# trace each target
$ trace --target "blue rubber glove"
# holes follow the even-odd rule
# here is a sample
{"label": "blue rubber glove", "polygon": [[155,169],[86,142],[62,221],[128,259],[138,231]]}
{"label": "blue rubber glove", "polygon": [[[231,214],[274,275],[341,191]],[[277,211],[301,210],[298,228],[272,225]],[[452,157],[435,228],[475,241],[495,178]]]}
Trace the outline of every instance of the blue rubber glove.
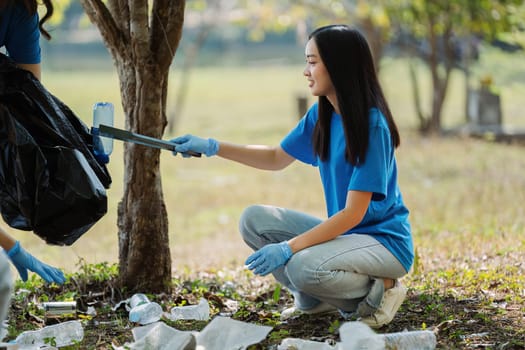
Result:
{"label": "blue rubber glove", "polygon": [[109,156],[104,154],[94,154],[94,156],[97,160],[99,163],[104,164],[108,164],[110,160]]}
{"label": "blue rubber glove", "polygon": [[280,267],[286,264],[293,254],[289,245],[286,241],[279,243],[269,244],[255,252],[247,258],[245,265],[256,274],[263,276],[265,276]]}
{"label": "blue rubber glove", "polygon": [[190,157],[190,155],[184,153],[191,151],[199,153],[204,154],[209,157],[217,154],[219,148],[219,144],[217,140],[211,138],[205,139],[195,136],[189,134],[184,136],[178,137],[169,141],[176,144],[173,154],[181,153],[185,157]]}
{"label": "blue rubber glove", "polygon": [[102,164],[108,164],[110,159],[109,154],[104,153],[104,146],[101,139],[101,136],[99,136],[99,131],[98,127],[91,127],[91,132],[93,136],[93,153],[98,162]]}
{"label": "blue rubber glove", "polygon": [[62,271],[58,269],[41,262],[23,249],[18,241],[16,241],[15,245],[6,253],[17,269],[23,281],[27,281],[28,275],[27,270],[33,271],[42,277],[48,283],[54,282],[58,284],[61,284],[65,282],[65,278]]}

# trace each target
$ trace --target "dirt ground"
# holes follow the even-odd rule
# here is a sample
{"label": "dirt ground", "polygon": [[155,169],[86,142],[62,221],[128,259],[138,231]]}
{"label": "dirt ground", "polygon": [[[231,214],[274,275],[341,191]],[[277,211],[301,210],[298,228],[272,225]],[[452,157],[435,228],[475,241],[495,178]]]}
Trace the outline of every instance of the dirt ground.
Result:
{"label": "dirt ground", "polygon": [[[376,331],[380,334],[420,329],[432,330],[437,336],[437,349],[525,349],[525,337],[524,304],[510,302],[504,294],[495,295],[485,289],[474,293],[458,290],[455,295],[428,288],[420,290],[426,282],[421,279],[407,280],[409,291],[405,301],[392,323]],[[263,342],[252,345],[249,349],[276,349],[283,339],[288,337],[305,339],[333,344],[340,340],[337,328],[346,321],[338,314],[318,315],[302,315],[283,322],[279,321],[279,312],[293,302],[289,293],[279,288],[271,279],[255,278],[244,270],[208,272],[176,280],[170,294],[151,295],[151,299],[160,303],[165,311],[174,305],[196,305],[200,297],[205,297],[210,305],[212,315],[228,316],[241,321],[272,326],[273,330]],[[112,345],[119,346],[133,341],[131,329],[137,325],[129,322],[127,312],[122,308],[112,311],[114,304],[130,296],[117,287],[116,277],[107,272],[107,278],[84,275],[72,276],[67,284],[61,287],[41,287],[30,290],[18,290],[11,306],[10,319],[11,331],[18,333],[25,329],[40,328],[48,322],[36,306],[38,300],[59,300],[71,295],[76,300],[79,311],[86,310],[88,305],[94,307],[98,314],[94,317],[84,316],[80,312],[69,319],[83,319],[85,334],[83,342],[69,348],[76,349],[112,349]],[[167,324],[179,330],[201,330],[207,325],[206,321],[171,321],[164,319]]]}

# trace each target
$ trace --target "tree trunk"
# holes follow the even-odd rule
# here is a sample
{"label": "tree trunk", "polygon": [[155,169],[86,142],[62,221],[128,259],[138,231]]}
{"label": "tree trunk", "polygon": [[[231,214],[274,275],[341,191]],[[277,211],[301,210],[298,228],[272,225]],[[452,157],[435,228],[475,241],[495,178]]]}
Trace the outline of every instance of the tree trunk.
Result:
{"label": "tree trunk", "polygon": [[449,72],[444,72],[445,76],[443,77],[438,76],[436,77],[433,85],[434,87],[432,103],[432,110],[430,119],[429,124],[429,132],[433,134],[441,133],[442,129],[442,112],[448,86],[449,76]]}
{"label": "tree trunk", "polygon": [[383,57],[384,45],[385,47],[384,31],[382,27],[378,26],[374,23],[370,17],[367,17],[360,20],[360,26],[364,31],[372,53],[375,67],[377,73],[381,72],[380,71],[380,62]]}
{"label": "tree trunk", "polygon": [[450,22],[445,25],[445,29],[442,38],[444,44],[442,68],[440,72],[437,66],[433,68],[433,75],[434,96],[432,106],[432,113],[431,118],[430,131],[434,133],[440,133],[442,130],[442,114],[448,88],[451,73],[454,63],[454,50],[452,36],[453,38],[452,29],[452,25]]}
{"label": "tree trunk", "polygon": [[[181,37],[185,4],[185,0],[107,0],[107,6],[100,0],[80,0],[90,19],[99,29],[106,45],[111,53],[118,72],[126,129],[153,137],[161,138],[166,125],[166,100],[169,69]],[[124,147],[124,194],[118,209],[119,264],[121,285],[131,291],[154,292],[169,291],[171,279],[171,259],[169,247],[167,212],[164,203],[159,165],[160,157],[160,150],[138,145],[126,143]]]}
{"label": "tree trunk", "polygon": [[[118,208],[119,248],[119,273],[122,284],[134,290],[165,291],[169,288],[171,277],[171,261],[169,245],[167,212],[164,204],[159,163],[160,150],[134,144],[126,143],[124,147],[124,163],[125,167],[124,194]],[[137,78],[132,84],[135,88],[135,94],[122,95],[123,103],[127,108],[126,129],[139,131],[147,135],[162,135],[166,123],[165,112],[161,102],[165,93],[167,74],[158,71],[154,65],[118,70],[127,76],[120,79],[130,82]]]}
{"label": "tree trunk", "polygon": [[408,65],[412,90],[412,94],[415,108],[419,123],[419,130],[423,131],[427,129],[427,122],[428,118],[425,115],[422,108],[421,100],[421,96],[419,92],[419,82],[418,75],[416,70],[417,66],[415,59],[408,59]]}
{"label": "tree trunk", "polygon": [[[432,94],[431,111],[429,119],[422,131],[425,134],[439,134],[442,130],[442,112],[447,90],[453,63],[453,49],[450,44],[451,42],[452,31],[450,26],[447,26],[441,38],[444,44],[444,58],[442,63],[440,63],[439,55],[438,38],[435,29],[434,19],[430,17],[429,26],[429,32],[430,56],[428,62],[430,68],[432,83]],[[440,71],[440,65],[443,66]]]}

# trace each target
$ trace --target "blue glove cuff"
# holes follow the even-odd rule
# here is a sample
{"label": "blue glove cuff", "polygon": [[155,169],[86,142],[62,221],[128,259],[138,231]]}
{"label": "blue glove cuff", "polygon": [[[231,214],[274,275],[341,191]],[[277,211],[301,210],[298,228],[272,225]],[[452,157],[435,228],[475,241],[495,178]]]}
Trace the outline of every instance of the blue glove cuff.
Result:
{"label": "blue glove cuff", "polygon": [[285,257],[285,261],[284,263],[286,264],[293,254],[292,250],[287,241],[282,241],[284,242],[279,243],[279,247],[280,247],[283,254],[284,259]]}
{"label": "blue glove cuff", "polygon": [[8,251],[7,252],[8,257],[11,258],[15,255],[19,253],[21,248],[20,245],[19,241],[16,241],[14,246]]}
{"label": "blue glove cuff", "polygon": [[209,138],[208,141],[208,147],[206,153],[205,153],[207,157],[213,156],[216,155],[219,149],[219,145],[218,141],[212,138]]}

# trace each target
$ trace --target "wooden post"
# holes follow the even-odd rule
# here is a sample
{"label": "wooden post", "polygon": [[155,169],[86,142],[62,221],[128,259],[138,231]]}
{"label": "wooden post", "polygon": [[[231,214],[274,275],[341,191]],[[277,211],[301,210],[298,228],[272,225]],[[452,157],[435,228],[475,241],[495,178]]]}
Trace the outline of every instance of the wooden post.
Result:
{"label": "wooden post", "polygon": [[306,114],[308,105],[308,99],[305,95],[299,94],[297,96],[296,94],[296,99],[298,114],[298,118],[300,119]]}

